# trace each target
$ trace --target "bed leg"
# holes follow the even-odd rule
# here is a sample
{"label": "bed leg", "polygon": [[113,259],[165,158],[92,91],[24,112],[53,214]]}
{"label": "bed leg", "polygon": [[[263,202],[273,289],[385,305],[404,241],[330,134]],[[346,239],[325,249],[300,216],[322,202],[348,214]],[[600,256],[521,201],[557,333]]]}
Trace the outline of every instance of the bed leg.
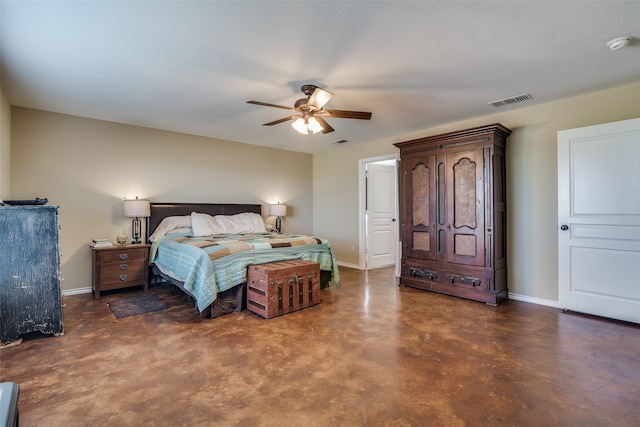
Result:
{"label": "bed leg", "polygon": [[208,307],[204,309],[201,313],[201,318],[211,318],[212,309],[212,305],[209,305]]}

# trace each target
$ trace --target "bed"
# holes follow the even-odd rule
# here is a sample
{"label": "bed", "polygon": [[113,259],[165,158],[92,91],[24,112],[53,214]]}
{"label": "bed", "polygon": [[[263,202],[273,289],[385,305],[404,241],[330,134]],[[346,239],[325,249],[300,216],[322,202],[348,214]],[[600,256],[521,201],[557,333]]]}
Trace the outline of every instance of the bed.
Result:
{"label": "bed", "polygon": [[304,259],[320,263],[321,287],[326,288],[330,282],[339,282],[339,273],[331,245],[324,239],[312,236],[272,233],[265,230],[261,215],[262,204],[232,204],[150,203],[151,214],[147,221],[147,242],[151,244],[150,260],[151,266],[151,283],[168,282],[178,287],[195,301],[195,306],[203,317],[215,317],[235,311],[240,311],[245,308],[246,269],[248,265],[295,259]]}

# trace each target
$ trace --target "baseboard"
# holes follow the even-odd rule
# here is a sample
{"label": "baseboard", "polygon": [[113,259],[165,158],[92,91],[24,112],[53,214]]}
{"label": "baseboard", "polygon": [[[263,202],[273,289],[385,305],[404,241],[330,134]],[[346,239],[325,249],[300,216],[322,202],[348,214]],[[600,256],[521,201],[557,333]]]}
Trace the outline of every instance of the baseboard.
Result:
{"label": "baseboard", "polygon": [[339,265],[337,266],[341,266],[345,267],[359,270],[363,270],[364,269],[359,266],[360,265],[348,263],[337,261],[335,262]]}
{"label": "baseboard", "polygon": [[532,303],[551,307],[556,308],[561,308],[558,301],[549,300],[512,293],[509,293],[509,299]]}
{"label": "baseboard", "polygon": [[[509,293],[509,299],[542,305],[551,307],[556,308],[561,308],[558,301],[549,300],[513,293]],[[66,296],[83,294],[92,292],[92,287],[85,287],[83,288],[79,288],[67,290],[62,291],[62,296]],[[340,262],[336,262],[340,266],[361,270],[360,266],[355,264]]]}
{"label": "baseboard", "polygon": [[62,296],[78,295],[79,294],[91,293],[92,291],[92,287],[87,287],[83,288],[80,288],[65,290],[62,291]]}

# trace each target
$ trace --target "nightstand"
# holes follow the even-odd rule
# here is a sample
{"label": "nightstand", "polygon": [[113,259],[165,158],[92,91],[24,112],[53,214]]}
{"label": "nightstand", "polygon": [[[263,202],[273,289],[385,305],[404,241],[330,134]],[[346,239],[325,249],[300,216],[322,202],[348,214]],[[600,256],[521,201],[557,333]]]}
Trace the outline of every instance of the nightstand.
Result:
{"label": "nightstand", "polygon": [[150,245],[146,244],[131,244],[127,245],[116,245],[112,247],[98,248],[92,248],[92,261],[93,265],[92,282],[94,299],[100,299],[100,293],[104,291],[142,285],[147,292],[148,288],[148,265]]}

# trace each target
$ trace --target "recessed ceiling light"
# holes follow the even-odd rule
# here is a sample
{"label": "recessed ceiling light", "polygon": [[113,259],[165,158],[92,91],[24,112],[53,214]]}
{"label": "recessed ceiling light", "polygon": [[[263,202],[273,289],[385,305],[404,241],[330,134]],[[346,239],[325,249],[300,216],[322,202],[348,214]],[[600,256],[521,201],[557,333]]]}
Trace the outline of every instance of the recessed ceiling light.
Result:
{"label": "recessed ceiling light", "polygon": [[607,47],[611,50],[614,51],[629,45],[632,39],[632,36],[625,36],[621,37],[618,37],[611,40],[607,43]]}

